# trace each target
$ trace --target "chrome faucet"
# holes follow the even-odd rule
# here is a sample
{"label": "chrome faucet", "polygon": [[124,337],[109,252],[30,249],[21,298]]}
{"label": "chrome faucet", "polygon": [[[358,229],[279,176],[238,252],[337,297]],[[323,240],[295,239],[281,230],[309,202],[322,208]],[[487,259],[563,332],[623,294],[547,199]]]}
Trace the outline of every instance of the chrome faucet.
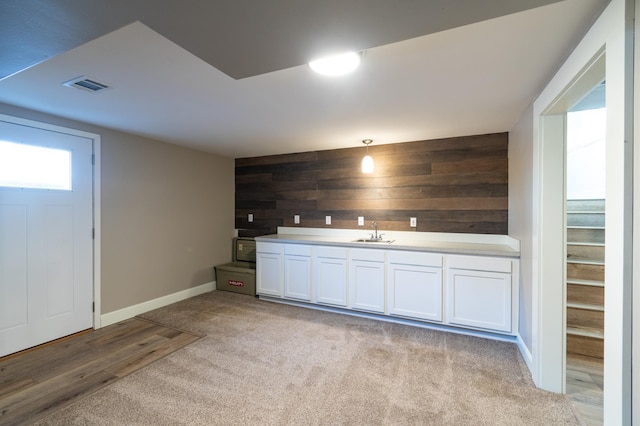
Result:
{"label": "chrome faucet", "polygon": [[373,227],[375,231],[375,234],[371,234],[371,240],[382,240],[382,236],[383,234],[378,235],[378,225],[376,221],[372,221],[371,223],[371,227]]}

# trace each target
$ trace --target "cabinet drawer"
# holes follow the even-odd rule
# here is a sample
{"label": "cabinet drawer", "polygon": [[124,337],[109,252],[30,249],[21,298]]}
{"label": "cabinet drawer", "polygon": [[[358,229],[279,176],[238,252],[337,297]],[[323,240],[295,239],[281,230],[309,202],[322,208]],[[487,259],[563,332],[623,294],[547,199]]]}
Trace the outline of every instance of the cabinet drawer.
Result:
{"label": "cabinet drawer", "polygon": [[294,244],[285,244],[284,247],[284,253],[288,255],[311,256],[311,247],[306,245]]}
{"label": "cabinet drawer", "polygon": [[332,258],[341,259],[347,259],[347,249],[345,248],[333,247],[319,246],[315,248],[315,253],[316,257]]}
{"label": "cabinet drawer", "polygon": [[371,249],[351,249],[349,253],[350,253],[350,259],[355,260],[369,261],[376,262],[384,262],[385,258],[385,250]]}
{"label": "cabinet drawer", "polygon": [[476,256],[447,256],[447,267],[453,269],[499,272],[504,273],[512,273],[512,260],[503,258],[486,257]]}
{"label": "cabinet drawer", "polygon": [[256,245],[256,251],[259,253],[270,253],[281,254],[283,251],[283,244],[279,243],[261,242],[257,242]]}
{"label": "cabinet drawer", "polygon": [[390,250],[387,255],[389,263],[396,264],[421,266],[442,267],[443,263],[443,256],[439,254],[421,252],[403,251],[396,251]]}

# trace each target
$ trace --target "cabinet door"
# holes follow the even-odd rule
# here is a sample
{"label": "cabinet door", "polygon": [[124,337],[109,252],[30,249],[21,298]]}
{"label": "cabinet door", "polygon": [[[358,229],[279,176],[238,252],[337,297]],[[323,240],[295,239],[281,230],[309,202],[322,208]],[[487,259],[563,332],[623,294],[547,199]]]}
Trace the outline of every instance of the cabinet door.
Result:
{"label": "cabinet door", "polygon": [[256,292],[260,295],[264,295],[282,297],[282,254],[276,253],[262,253],[258,252],[256,256]]}
{"label": "cabinet door", "polygon": [[407,317],[442,322],[443,291],[442,268],[390,263],[388,269],[388,282],[387,299],[389,314]]}
{"label": "cabinet door", "polygon": [[349,278],[350,288],[350,308],[380,313],[384,313],[385,309],[385,267],[383,262],[377,262],[358,260],[350,260],[350,274]]}
{"label": "cabinet door", "polygon": [[347,307],[347,263],[346,258],[337,258],[316,256],[314,260],[315,279],[314,283],[316,303],[319,303],[343,307]]}
{"label": "cabinet door", "polygon": [[305,256],[289,255],[285,254],[284,261],[284,297],[307,301],[311,301],[311,262],[309,256]]}
{"label": "cabinet door", "polygon": [[447,277],[447,322],[451,324],[475,327],[504,332],[511,332],[511,296],[512,288],[511,273],[506,273],[453,269],[449,269]]}

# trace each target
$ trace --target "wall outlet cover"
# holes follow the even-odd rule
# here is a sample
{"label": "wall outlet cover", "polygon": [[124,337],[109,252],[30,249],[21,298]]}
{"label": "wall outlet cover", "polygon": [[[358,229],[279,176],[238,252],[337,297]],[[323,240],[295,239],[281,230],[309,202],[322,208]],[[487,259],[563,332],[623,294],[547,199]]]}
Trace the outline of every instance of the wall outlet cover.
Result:
{"label": "wall outlet cover", "polygon": [[254,219],[254,215],[251,213],[249,213],[248,216],[248,222],[253,222]]}
{"label": "wall outlet cover", "polygon": [[294,215],[294,224],[299,224],[300,222],[300,215]]}
{"label": "wall outlet cover", "polygon": [[413,217],[411,217],[410,220],[410,227],[417,227],[417,218]]}
{"label": "wall outlet cover", "polygon": [[327,216],[326,215],[325,220],[326,225],[331,225],[331,216]]}
{"label": "wall outlet cover", "polygon": [[359,216],[358,219],[358,226],[364,226],[364,218],[363,216]]}

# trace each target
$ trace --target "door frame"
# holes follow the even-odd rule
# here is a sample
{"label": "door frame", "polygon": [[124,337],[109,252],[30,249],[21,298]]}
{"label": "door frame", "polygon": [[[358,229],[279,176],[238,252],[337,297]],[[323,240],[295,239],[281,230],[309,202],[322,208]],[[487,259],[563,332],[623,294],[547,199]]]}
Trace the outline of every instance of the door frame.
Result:
{"label": "door frame", "polygon": [[632,269],[630,207],[633,199],[629,150],[634,138],[629,131],[633,112],[629,104],[629,90],[632,86],[632,65],[633,51],[629,49],[629,42],[633,37],[633,31],[629,31],[630,15],[635,0],[612,0],[591,28],[534,103],[533,214],[532,233],[534,240],[532,269],[533,273],[532,351],[534,368],[533,375],[536,385],[547,390],[562,392],[564,377],[561,373],[563,356],[563,339],[557,325],[562,323],[562,300],[558,300],[558,282],[562,282],[561,268],[562,258],[553,259],[549,257],[562,245],[562,233],[554,236],[554,216],[563,218],[562,189],[552,178],[565,170],[558,170],[557,159],[552,157],[557,137],[545,137],[545,115],[554,113],[552,108],[579,79],[603,50],[606,54],[607,160],[606,240],[605,303],[604,424],[629,424],[631,415],[631,306],[629,273]]}
{"label": "door frame", "polygon": [[[633,284],[632,293],[632,358],[632,381],[631,385],[632,395],[632,408],[631,419],[633,425],[640,425],[640,268],[634,268],[632,279]],[[633,85],[633,129],[634,143],[630,146],[633,150],[634,179],[634,200],[640,200],[640,147],[635,146],[635,135],[640,134],[640,78],[634,78]],[[635,28],[633,28],[634,36],[634,73],[640,76],[640,0],[635,0]],[[640,265],[640,220],[640,208],[636,204],[633,208],[633,244],[636,248],[633,252],[634,265]]]}
{"label": "door frame", "polygon": [[92,141],[94,159],[93,172],[92,209],[92,217],[94,230],[93,249],[93,300],[94,304],[93,321],[93,329],[101,328],[101,220],[101,138],[99,134],[92,133],[42,122],[21,118],[3,114],[0,114],[0,121],[69,135],[88,139]]}

